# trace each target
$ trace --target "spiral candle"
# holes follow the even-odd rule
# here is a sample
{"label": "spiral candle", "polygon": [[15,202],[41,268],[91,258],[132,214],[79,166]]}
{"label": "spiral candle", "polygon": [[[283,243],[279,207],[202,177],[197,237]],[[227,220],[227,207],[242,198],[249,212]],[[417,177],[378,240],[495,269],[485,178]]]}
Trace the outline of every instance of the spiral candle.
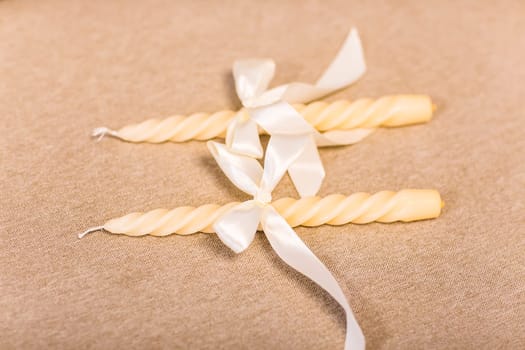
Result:
{"label": "spiral candle", "polygon": [[[341,100],[329,103],[320,101],[305,104],[293,104],[294,108],[314,127],[321,132],[331,130],[346,130],[360,128],[394,127],[426,122],[431,119],[434,107],[429,96],[423,95],[393,95],[375,99],[358,99],[352,102]],[[243,108],[239,111],[226,110],[213,113],[197,113],[186,116],[179,115],[161,119],[150,119],[140,123],[125,126],[116,131],[105,128],[94,129],[93,136],[98,137],[109,135],[130,142],[140,142],[159,143],[168,141],[177,142],[183,142],[191,140],[207,140],[219,137],[224,137],[229,124],[238,113],[247,113]]]}
{"label": "spiral candle", "polygon": [[[342,225],[350,222],[360,224],[370,223],[375,221],[385,223],[400,221],[406,222],[434,218],[439,216],[443,205],[439,193],[434,190],[428,190],[406,189],[398,192],[382,191],[374,194],[364,193],[356,193],[349,196],[338,194],[331,195],[324,197],[307,197],[299,199],[285,198],[277,200],[271,204],[287,221],[292,227],[296,226]],[[239,203],[233,202],[222,206],[211,204],[194,207],[186,206],[176,208],[172,210],[158,209],[143,213],[132,213],[109,221],[102,226],[84,232],[80,237],[99,228],[112,233],[133,236],[151,235],[156,236],[164,236],[172,234],[186,235],[198,232],[213,233],[213,223],[226,211]]]}

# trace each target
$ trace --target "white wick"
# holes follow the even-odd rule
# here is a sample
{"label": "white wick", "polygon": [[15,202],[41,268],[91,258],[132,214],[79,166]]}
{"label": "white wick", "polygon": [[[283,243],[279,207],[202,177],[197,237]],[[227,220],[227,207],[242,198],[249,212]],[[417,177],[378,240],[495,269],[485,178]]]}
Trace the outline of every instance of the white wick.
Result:
{"label": "white wick", "polygon": [[79,234],[78,233],[78,238],[80,239],[84,237],[86,235],[93,232],[105,230],[103,226],[97,226],[99,227],[94,227],[90,228],[83,232]]}
{"label": "white wick", "polygon": [[110,129],[106,127],[98,127],[93,130],[91,136],[94,137],[98,137],[97,142],[101,140],[104,136],[108,135],[119,138],[118,132]]}

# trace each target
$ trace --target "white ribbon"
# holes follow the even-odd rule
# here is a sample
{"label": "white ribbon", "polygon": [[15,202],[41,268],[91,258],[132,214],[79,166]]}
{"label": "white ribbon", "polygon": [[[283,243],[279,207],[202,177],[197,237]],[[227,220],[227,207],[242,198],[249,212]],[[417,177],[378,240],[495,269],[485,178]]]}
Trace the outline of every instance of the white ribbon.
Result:
{"label": "white ribbon", "polygon": [[221,216],[214,224],[214,228],[221,241],[237,253],[244,251],[251,243],[260,225],[275,252],[285,262],[293,268],[315,282],[329,293],[345,310],[347,326],[345,344],[345,350],[354,349],[361,350],[365,348],[365,339],[342,290],[333,276],[323,263],[315,256],[296,234],[287,222],[271,205],[271,193],[288,168],[300,156],[306,139],[302,136],[293,135],[283,136],[275,135],[270,138],[264,162],[264,170],[256,159],[230,152],[226,146],[212,141],[208,142],[208,147],[220,167],[226,175],[239,189],[252,196],[252,200],[246,201],[232,208]]}
{"label": "white ribbon", "polygon": [[[346,145],[358,142],[373,130],[367,129],[329,131],[321,134],[310,125],[303,118],[289,103],[306,103],[324,96],[353,83],[363,75],[366,69],[361,43],[356,29],[352,29],[339,52],[316,84],[308,84],[295,82],[267,89],[275,73],[275,63],[268,59],[252,59],[235,61],[233,68],[233,72],[237,94],[248,112],[249,118],[240,113],[229,126],[227,132],[226,143],[230,149],[237,153],[261,159],[263,152],[258,133],[258,125],[270,135],[290,135],[301,136],[304,140],[302,151],[288,169],[291,178],[300,196],[313,196],[318,192],[325,174],[316,146],[325,146]],[[285,149],[291,145],[284,144]]]}

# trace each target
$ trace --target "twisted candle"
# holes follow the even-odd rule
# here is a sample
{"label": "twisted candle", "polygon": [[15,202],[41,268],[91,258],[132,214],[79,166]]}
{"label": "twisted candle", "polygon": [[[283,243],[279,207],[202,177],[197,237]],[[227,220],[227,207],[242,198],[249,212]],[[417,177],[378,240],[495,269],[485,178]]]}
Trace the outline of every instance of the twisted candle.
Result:
{"label": "twisted candle", "polygon": [[[285,198],[277,200],[271,204],[286,220],[292,227],[301,226],[339,225],[350,223],[363,224],[375,221],[385,223],[400,221],[406,222],[434,218],[439,216],[443,205],[439,193],[434,190],[425,190],[407,189],[398,192],[382,191],[374,194],[364,193],[357,193],[347,196],[340,194],[336,194],[323,197],[307,197],[299,199]],[[226,211],[239,203],[233,202],[222,206],[211,204],[194,207],[186,206],[176,208],[172,210],[158,209],[143,213],[132,213],[109,221],[102,226],[88,230],[78,236],[82,238],[85,234],[102,229],[112,233],[133,236],[141,236],[145,235],[162,236],[173,234],[186,235],[198,232],[213,233],[213,223]]]}
{"label": "twisted candle", "polygon": [[[426,122],[431,119],[434,107],[429,96],[423,95],[393,95],[374,99],[363,98],[350,102],[346,100],[341,100],[329,103],[320,101],[304,104],[293,104],[294,108],[315,128],[321,132],[331,130],[346,130],[360,128],[394,127]],[[159,143],[168,141],[177,142],[183,142],[191,140],[207,140],[225,136],[228,125],[238,113],[248,113],[243,109],[237,111],[225,110],[214,113],[197,113],[186,116],[178,115],[162,119],[150,119],[140,123],[125,126],[116,131],[104,127],[93,130],[93,136],[98,137],[109,135],[130,142],[140,142]]]}

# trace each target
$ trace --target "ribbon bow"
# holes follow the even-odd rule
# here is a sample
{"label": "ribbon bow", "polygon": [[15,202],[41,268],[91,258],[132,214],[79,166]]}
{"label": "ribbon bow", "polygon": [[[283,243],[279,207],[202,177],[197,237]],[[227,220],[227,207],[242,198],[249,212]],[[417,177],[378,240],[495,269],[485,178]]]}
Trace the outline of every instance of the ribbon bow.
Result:
{"label": "ribbon bow", "polygon": [[[290,165],[288,170],[293,183],[301,196],[313,196],[318,192],[325,174],[316,146],[329,146],[355,143],[368,135],[372,130],[362,129],[346,131],[331,131],[321,134],[309,124],[304,119],[289,103],[305,103],[319,98],[351,84],[361,77],[366,69],[360,40],[356,29],[352,29],[339,52],[316,84],[308,84],[295,82],[267,89],[275,73],[275,64],[273,60],[265,59],[252,59],[235,61],[233,68],[233,72],[237,94],[249,115],[240,113],[227,128],[226,143],[233,152],[260,159],[263,154],[258,132],[258,125],[270,135],[289,135],[300,136],[305,140],[301,144],[301,152]],[[283,148],[292,146],[284,143]]]}
{"label": "ribbon bow", "polygon": [[295,161],[300,155],[305,138],[301,136],[272,136],[267,147],[264,163],[264,170],[256,159],[230,152],[226,146],[212,141],[208,142],[208,146],[219,166],[236,187],[254,198],[235,206],[221,216],[214,224],[214,228],[221,241],[237,253],[244,251],[251,243],[260,224],[272,247],[279,257],[290,266],[315,282],[329,293],[345,310],[347,326],[345,345],[345,349],[365,349],[365,342],[363,334],[339,285],[333,276],[323,263],[312,253],[286,221],[271,205],[271,193],[286,171],[289,165]]}

